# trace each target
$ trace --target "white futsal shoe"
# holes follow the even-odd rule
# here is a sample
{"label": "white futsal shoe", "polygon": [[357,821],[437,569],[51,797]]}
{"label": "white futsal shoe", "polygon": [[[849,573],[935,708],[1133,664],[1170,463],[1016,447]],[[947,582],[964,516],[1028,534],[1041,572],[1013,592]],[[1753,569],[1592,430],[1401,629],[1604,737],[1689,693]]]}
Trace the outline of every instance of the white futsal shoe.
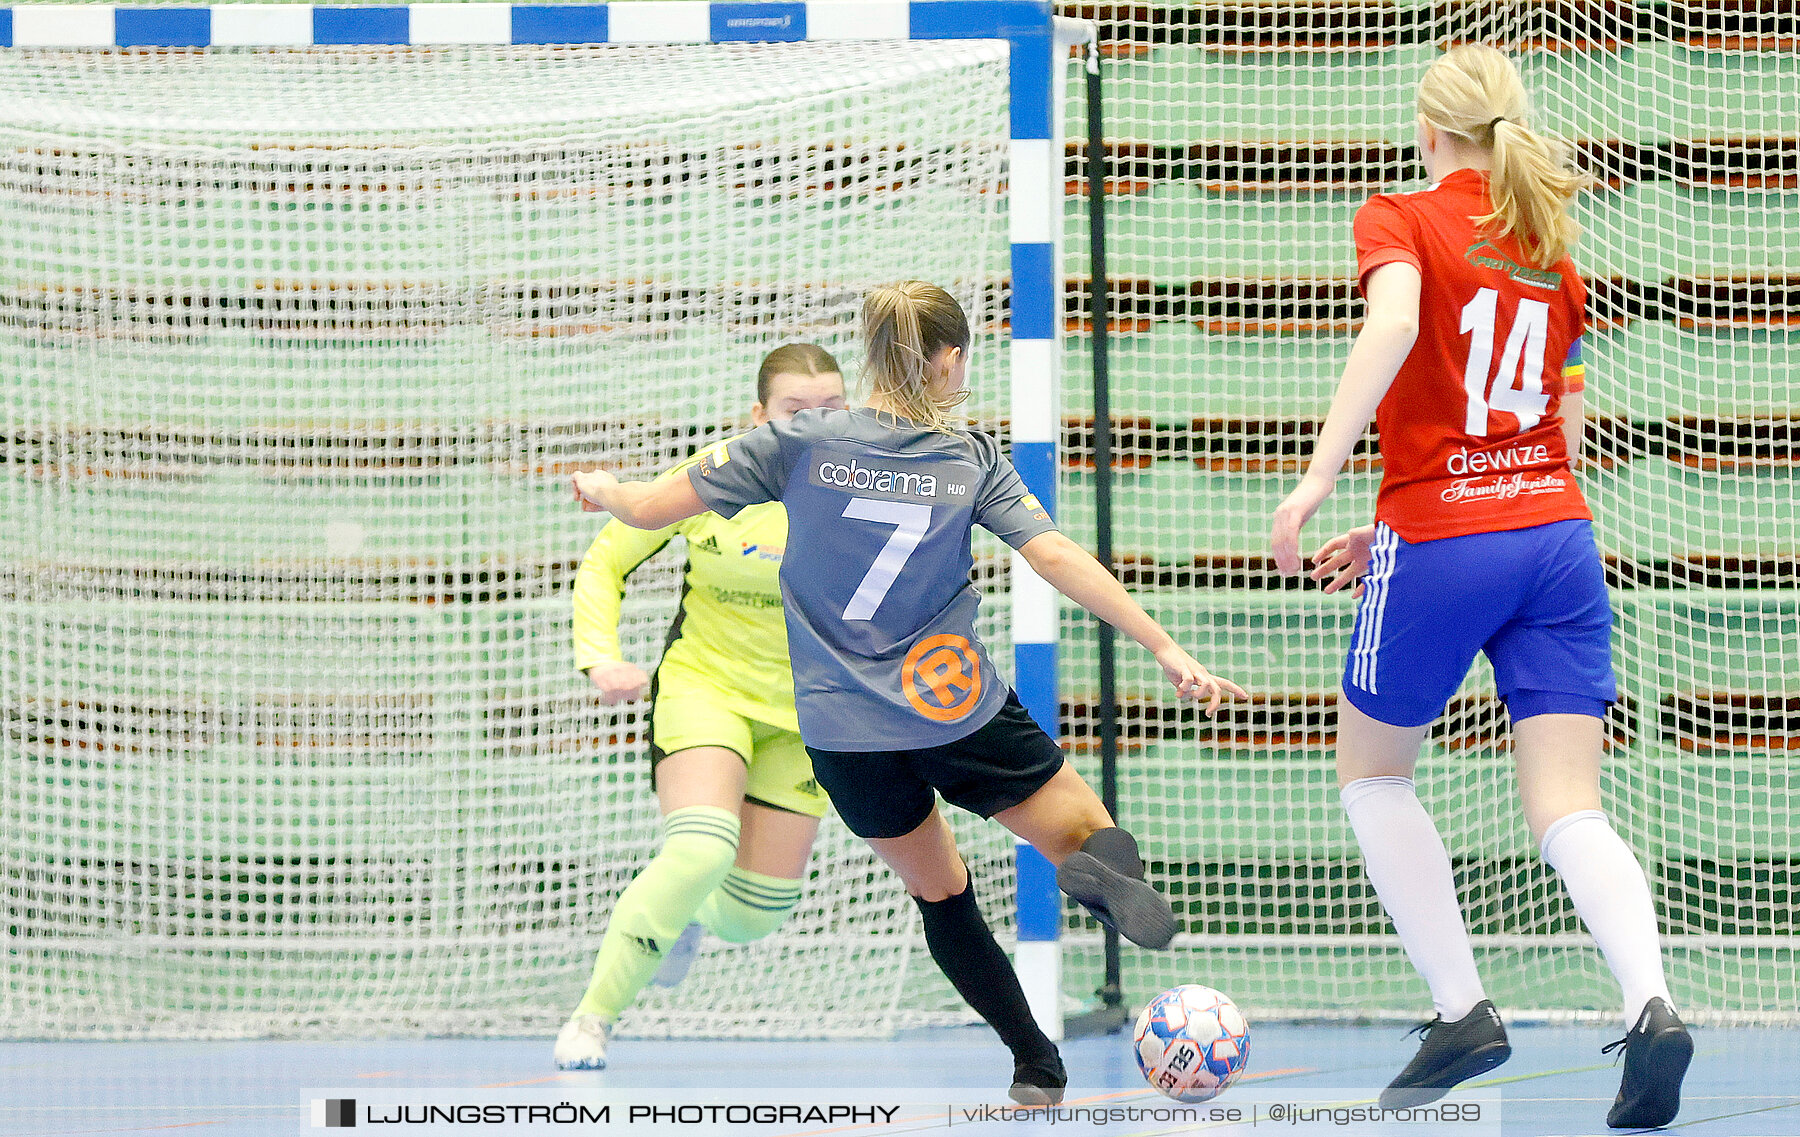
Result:
{"label": "white futsal shoe", "polygon": [[681,983],[690,969],[697,956],[703,933],[703,926],[696,922],[690,922],[665,955],[659,969],[650,982],[659,988],[673,988]]}
{"label": "white futsal shoe", "polygon": [[607,1024],[598,1014],[579,1014],[566,1023],[560,1030],[555,1043],[554,1054],[556,1067],[563,1070],[597,1070],[606,1068]]}

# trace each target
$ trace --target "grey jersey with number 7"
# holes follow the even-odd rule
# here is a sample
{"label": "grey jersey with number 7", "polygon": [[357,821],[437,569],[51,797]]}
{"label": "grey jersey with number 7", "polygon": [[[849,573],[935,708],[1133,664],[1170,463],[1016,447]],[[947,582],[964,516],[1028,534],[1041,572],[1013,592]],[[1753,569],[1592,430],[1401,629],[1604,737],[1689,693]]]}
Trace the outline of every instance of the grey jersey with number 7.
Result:
{"label": "grey jersey with number 7", "polygon": [[1007,693],[973,628],[980,600],[970,583],[972,525],[980,524],[1015,548],[1056,526],[990,437],[973,433],[943,434],[864,409],[803,411],[787,423],[771,423],[712,448],[688,472],[695,490],[710,508],[728,518],[750,504],[779,499],[786,504],[790,529],[781,574],[800,730],[803,740],[816,749],[857,752],[922,748],[957,741],[985,725],[1003,706]]}

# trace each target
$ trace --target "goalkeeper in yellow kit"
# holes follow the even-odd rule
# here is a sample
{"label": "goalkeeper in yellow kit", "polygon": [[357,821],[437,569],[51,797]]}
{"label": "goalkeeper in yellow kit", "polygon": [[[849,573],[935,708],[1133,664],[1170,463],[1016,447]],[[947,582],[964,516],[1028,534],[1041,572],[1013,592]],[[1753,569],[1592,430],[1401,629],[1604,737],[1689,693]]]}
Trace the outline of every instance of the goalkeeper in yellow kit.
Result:
{"label": "goalkeeper in yellow kit", "polygon": [[[648,981],[674,986],[692,960],[702,925],[726,942],[750,942],[774,931],[800,899],[802,874],[827,804],[799,735],[778,573],[789,529],[784,506],[775,502],[745,509],[730,521],[710,512],[653,532],[608,522],[580,565],[575,594],[575,659],[607,704],[638,699],[648,687],[652,705],[649,736],[653,783],[663,817],[662,849],[620,895],[604,935],[588,990],[556,1040],[554,1057],[561,1069],[603,1069],[608,1031]],[[619,655],[617,628],[625,580],[634,569],[678,535],[686,539],[688,560],[680,606],[654,679]],[[843,378],[833,356],[813,344],[791,344],[772,351],[759,370],[754,422],[785,421],[802,409],[845,406]],[[666,476],[686,477],[687,462]]]}

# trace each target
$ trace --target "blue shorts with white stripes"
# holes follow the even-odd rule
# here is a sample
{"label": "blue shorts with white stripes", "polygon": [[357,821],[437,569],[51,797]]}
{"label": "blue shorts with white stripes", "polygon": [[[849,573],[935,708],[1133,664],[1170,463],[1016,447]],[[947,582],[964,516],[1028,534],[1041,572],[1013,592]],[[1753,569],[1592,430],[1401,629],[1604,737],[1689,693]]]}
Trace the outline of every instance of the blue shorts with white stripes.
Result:
{"label": "blue shorts with white stripes", "polygon": [[1395,726],[1418,726],[1433,722],[1460,685],[1478,650],[1486,654],[1494,668],[1498,689],[1515,722],[1544,712],[1603,715],[1617,696],[1610,649],[1611,613],[1602,568],[1589,520],[1567,520],[1529,528],[1408,543],[1384,524],[1378,524],[1343,679],[1344,696],[1371,718]]}

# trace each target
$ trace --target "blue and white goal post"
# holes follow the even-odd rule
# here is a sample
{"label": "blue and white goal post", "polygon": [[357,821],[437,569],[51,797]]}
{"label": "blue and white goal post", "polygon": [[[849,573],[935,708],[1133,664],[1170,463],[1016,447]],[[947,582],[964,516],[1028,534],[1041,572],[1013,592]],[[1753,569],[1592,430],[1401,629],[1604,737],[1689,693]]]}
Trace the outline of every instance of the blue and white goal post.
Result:
{"label": "blue and white goal post", "polygon": [[[413,5],[226,4],[195,6],[40,4],[0,7],[0,48],[160,48],[503,44],[525,45],[656,44],[849,40],[994,40],[1009,43],[1009,161],[1011,429],[1013,461],[1030,491],[1054,514],[1058,440],[1058,372],[1062,322],[1061,223],[1064,197],[1062,109],[1071,45],[1093,41],[1092,24],[1054,17],[1050,4],[1033,0],[765,0],[711,4],[702,0],[633,0],[610,4],[425,3]],[[1061,900],[1051,864],[1022,841],[1018,846],[1017,967],[1035,1015],[1051,1038],[1061,1038]],[[1015,552],[1011,564],[1010,612],[1018,696],[1036,720],[1055,737],[1060,728],[1057,673],[1058,598]]]}

